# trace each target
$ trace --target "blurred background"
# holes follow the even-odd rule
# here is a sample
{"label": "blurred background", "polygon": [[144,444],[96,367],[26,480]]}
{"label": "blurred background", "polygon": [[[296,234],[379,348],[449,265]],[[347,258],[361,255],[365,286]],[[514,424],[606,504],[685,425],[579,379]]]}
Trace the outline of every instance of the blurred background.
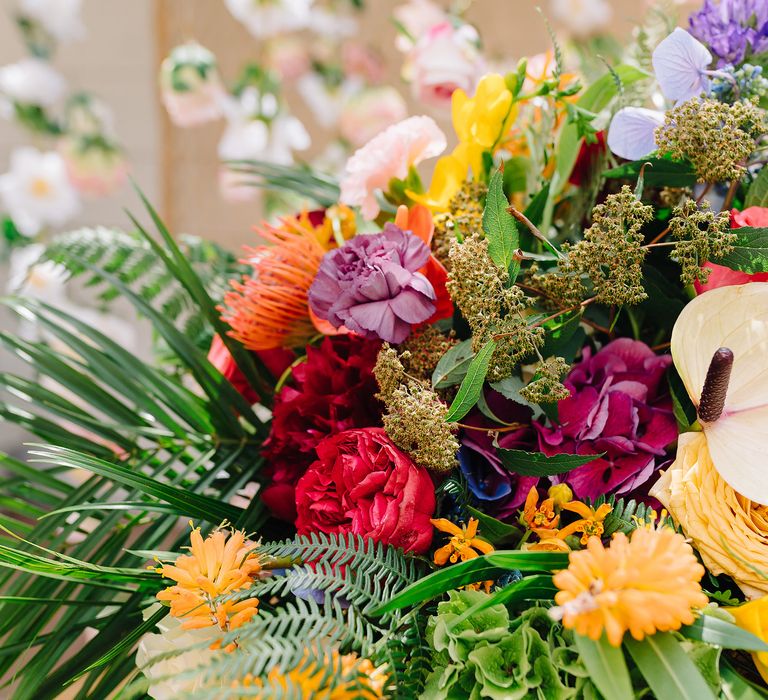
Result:
{"label": "blurred background", "polygon": [[[149,353],[147,337],[130,312],[112,304],[107,314],[81,287],[63,284],[67,276],[52,263],[36,264],[44,242],[83,226],[131,229],[125,208],[144,218],[142,205],[128,182],[129,175],[159,211],[173,233],[198,235],[235,251],[258,240],[252,227],[264,218],[301,206],[302,202],[279,195],[260,193],[221,167],[222,159],[259,159],[280,167],[305,163],[336,178],[350,154],[382,129],[413,114],[429,114],[450,134],[450,92],[459,87],[470,93],[484,72],[513,72],[520,57],[529,56],[528,75],[544,75],[554,67],[548,21],[565,53],[567,70],[605,72],[604,62],[617,64],[643,22],[666,26],[689,8],[675,0],[653,2],[655,17],[648,18],[650,3],[641,0],[348,0],[3,0],[0,14],[0,288],[67,306],[138,353]],[[0,421],[0,451],[19,450],[23,436]],[[0,327],[17,329],[18,321],[0,308]],[[17,370],[11,354],[1,353],[0,371]]]}

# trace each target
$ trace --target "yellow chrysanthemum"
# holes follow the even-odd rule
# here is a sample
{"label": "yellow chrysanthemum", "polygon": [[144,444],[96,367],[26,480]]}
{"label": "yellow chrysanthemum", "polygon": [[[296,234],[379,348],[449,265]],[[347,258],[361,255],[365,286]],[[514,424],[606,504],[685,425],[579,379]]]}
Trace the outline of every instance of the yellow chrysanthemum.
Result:
{"label": "yellow chrysanthemum", "polygon": [[768,593],[768,579],[762,574],[768,571],[768,507],[752,502],[734,490],[716,468],[704,432],[690,432],[680,435],[676,459],[651,490],[651,494],[664,505],[700,554],[705,565],[714,575],[725,574],[730,575],[748,596],[753,597]]}
{"label": "yellow chrysanthemum", "polygon": [[697,561],[692,549],[681,535],[668,528],[654,529],[639,528],[632,533],[631,540],[622,533],[616,535],[607,549],[597,537],[590,538],[586,549],[571,553],[569,568],[554,575],[553,581],[560,590],[554,598],[558,606],[552,613],[561,618],[564,626],[596,641],[605,633],[610,644],[619,646],[627,630],[637,641],[658,631],[675,630],[695,620],[693,609],[704,607],[709,602],[698,583],[706,571]]}
{"label": "yellow chrysanthemum", "polygon": [[165,577],[177,582],[156,595],[157,599],[170,603],[171,614],[181,620],[183,629],[194,629],[217,626],[224,631],[235,629],[257,614],[258,599],[250,598],[239,601],[217,602],[216,597],[249,588],[261,570],[259,558],[255,550],[255,543],[248,541],[242,531],[226,532],[219,529],[203,540],[199,528],[193,528],[191,535],[190,555],[180,555],[173,564],[165,564],[156,570]]}
{"label": "yellow chrysanthemum", "polygon": [[[281,696],[288,691],[299,692],[299,697],[317,700],[366,700],[383,697],[383,690],[387,677],[367,659],[360,660],[356,654],[341,655],[334,649],[331,667],[327,668],[313,661],[307,662],[307,657],[294,669],[285,674],[276,668],[269,672],[266,681],[248,677],[242,683],[251,689],[263,689],[263,694],[255,695],[249,693],[248,697],[262,698],[266,699]],[[339,677],[339,669],[341,681],[331,688],[330,679]]]}

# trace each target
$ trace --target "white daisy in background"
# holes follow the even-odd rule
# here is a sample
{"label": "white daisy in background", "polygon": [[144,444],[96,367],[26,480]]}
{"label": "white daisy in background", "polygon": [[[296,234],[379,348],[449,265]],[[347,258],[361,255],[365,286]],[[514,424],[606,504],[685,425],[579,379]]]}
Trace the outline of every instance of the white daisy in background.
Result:
{"label": "white daisy in background", "polygon": [[283,33],[301,30],[308,27],[312,18],[312,8],[313,0],[225,0],[226,6],[234,17],[246,26],[249,32],[257,38],[267,38]]}
{"label": "white daisy in background", "polygon": [[57,104],[64,96],[67,88],[66,81],[50,64],[43,60],[35,58],[25,58],[15,63],[9,64],[0,68],[0,94],[9,101],[27,105],[35,105],[46,108]]}
{"label": "white daisy in background", "polygon": [[550,6],[553,17],[569,30],[572,35],[578,37],[585,37],[606,28],[612,17],[613,13],[610,3],[606,0],[550,0]]}
{"label": "white daisy in background", "polygon": [[20,233],[30,237],[35,235],[46,226],[62,226],[80,211],[80,201],[77,192],[69,181],[64,159],[57,152],[42,152],[30,146],[15,149],[11,156],[10,170],[0,176],[0,203]]}
{"label": "white daisy in background", "polygon": [[65,267],[50,260],[38,262],[45,249],[44,245],[34,244],[12,250],[9,262],[9,278],[5,292],[14,294],[27,298],[34,298],[48,302],[54,302],[60,300],[64,294],[64,287],[69,275]]}
{"label": "white daisy in background", "polygon": [[85,27],[82,21],[81,14],[82,0],[20,0],[19,11],[20,15],[39,24],[46,32],[59,41],[66,42],[82,38],[85,34]]}

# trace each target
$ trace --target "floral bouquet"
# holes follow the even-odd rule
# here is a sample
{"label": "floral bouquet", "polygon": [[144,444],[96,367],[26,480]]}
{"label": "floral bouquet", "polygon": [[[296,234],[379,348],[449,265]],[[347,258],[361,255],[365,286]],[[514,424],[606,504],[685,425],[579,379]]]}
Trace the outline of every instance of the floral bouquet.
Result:
{"label": "floral bouquet", "polygon": [[[768,139],[768,6],[759,0],[707,0],[682,29],[644,29],[630,58],[587,83],[565,70],[559,46],[545,69],[532,70],[525,58],[508,74],[485,74],[473,93],[452,89],[453,149],[432,117],[412,116],[377,134],[350,158],[340,183],[306,169],[237,161],[228,167],[269,187],[291,187],[313,204],[256,230],[263,242],[237,256],[196,238],[175,239],[146,200],[156,235],[134,220],[135,234],[96,228],[53,237],[44,256],[102,291],[103,303],[124,297],[154,326],[154,359],[146,362],[73,314],[33,299],[9,298],[5,303],[41,330],[37,343],[3,332],[0,340],[35,373],[3,374],[2,416],[38,436],[26,462],[2,455],[0,668],[15,697],[232,698],[750,699],[768,697],[768,442]],[[427,182],[416,166],[439,156]]]}

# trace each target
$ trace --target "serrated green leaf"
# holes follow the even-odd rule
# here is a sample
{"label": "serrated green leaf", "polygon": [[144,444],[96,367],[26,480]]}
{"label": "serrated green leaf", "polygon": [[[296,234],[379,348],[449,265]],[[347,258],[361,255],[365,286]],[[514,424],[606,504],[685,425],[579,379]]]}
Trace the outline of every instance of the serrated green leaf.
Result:
{"label": "serrated green leaf", "polygon": [[436,389],[446,388],[460,383],[466,375],[474,354],[471,339],[467,339],[450,348],[440,359],[432,375],[432,386]]}
{"label": "serrated green leaf", "polygon": [[634,700],[634,695],[628,669],[621,648],[612,646],[604,635],[598,642],[587,637],[574,633],[574,640],[581,659],[585,665],[591,680],[603,696],[611,700]]}
{"label": "serrated green leaf", "polygon": [[683,626],[679,633],[688,638],[729,649],[742,649],[750,651],[768,652],[768,644],[753,634],[728,621],[709,615],[701,615],[690,625]]}
{"label": "serrated green leaf", "polygon": [[690,187],[696,183],[696,174],[690,163],[674,161],[663,158],[651,157],[635,161],[607,170],[603,173],[604,177],[610,179],[638,179],[644,166],[647,162],[648,166],[644,168],[644,184],[650,186],[662,185],[672,187]]}
{"label": "serrated green leaf", "polygon": [[731,252],[721,258],[715,260],[716,263],[737,270],[748,273],[768,272],[768,228],[742,227],[733,231],[737,237]]}
{"label": "serrated green leaf", "polygon": [[498,546],[503,543],[509,543],[511,540],[518,539],[522,536],[521,530],[514,525],[502,522],[470,506],[467,509],[467,514],[479,521],[478,535],[483,539],[491,542],[494,546]]}
{"label": "serrated green leaf", "polygon": [[589,455],[559,454],[548,456],[539,452],[529,452],[522,450],[512,450],[499,448],[497,452],[503,466],[511,472],[525,476],[536,476],[540,477],[557,475],[565,473],[599,458],[605,453]]}
{"label": "serrated green leaf", "polygon": [[764,207],[768,207],[768,169],[764,166],[759,173],[748,189],[744,204],[745,209],[753,206]]}
{"label": "serrated green leaf", "polygon": [[496,170],[491,177],[482,220],[482,224],[488,244],[488,253],[492,260],[504,270],[508,270],[512,283],[516,279],[520,266],[520,261],[515,259],[515,253],[519,246],[519,236],[516,221],[508,211],[509,203],[503,189],[504,176],[501,170]]}
{"label": "serrated green leaf", "polygon": [[490,339],[473,358],[468,368],[466,375],[462,381],[459,390],[450,407],[446,418],[446,422],[456,422],[465,416],[478,401],[488,371],[491,358],[496,347],[496,342]]}
{"label": "serrated green leaf", "polygon": [[713,693],[699,670],[678,641],[672,634],[658,632],[638,641],[626,635],[624,645],[658,700],[715,700]]}

